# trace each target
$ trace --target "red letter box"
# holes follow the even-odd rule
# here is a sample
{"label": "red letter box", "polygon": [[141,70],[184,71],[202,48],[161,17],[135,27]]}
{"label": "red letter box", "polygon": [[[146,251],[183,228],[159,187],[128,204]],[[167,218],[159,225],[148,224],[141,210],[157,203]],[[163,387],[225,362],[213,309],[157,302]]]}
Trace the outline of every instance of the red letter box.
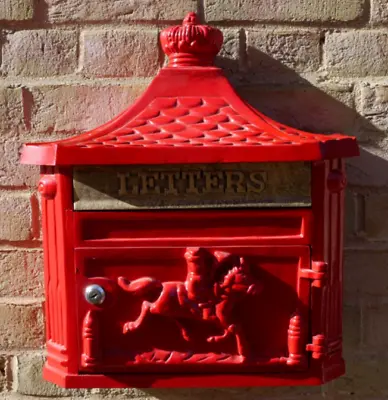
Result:
{"label": "red letter box", "polygon": [[213,67],[213,59],[223,43],[220,30],[198,24],[195,14],[189,13],[182,25],[163,30],[160,43],[170,60],[138,101],[113,120],[98,128],[70,139],[49,143],[27,144],[23,150],[22,163],[42,165],[39,189],[42,196],[47,328],[47,360],[44,370],[45,378],[64,387],[134,387],[316,385],[333,379],[344,373],[342,354],[342,264],[343,198],[346,181],[343,158],[358,155],[356,139],[338,134],[327,135],[307,133],[275,122],[252,108],[238,97],[219,68]]}

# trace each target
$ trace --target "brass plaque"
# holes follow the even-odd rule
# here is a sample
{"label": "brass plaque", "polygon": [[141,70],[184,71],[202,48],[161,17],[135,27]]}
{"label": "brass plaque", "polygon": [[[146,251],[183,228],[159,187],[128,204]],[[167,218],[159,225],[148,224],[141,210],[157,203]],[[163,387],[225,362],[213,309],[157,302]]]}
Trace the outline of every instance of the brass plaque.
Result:
{"label": "brass plaque", "polygon": [[288,163],[258,163],[159,165],[79,167],[74,167],[74,210],[115,210],[160,209],[209,208],[232,207],[305,207],[311,205],[311,164],[302,162]]}

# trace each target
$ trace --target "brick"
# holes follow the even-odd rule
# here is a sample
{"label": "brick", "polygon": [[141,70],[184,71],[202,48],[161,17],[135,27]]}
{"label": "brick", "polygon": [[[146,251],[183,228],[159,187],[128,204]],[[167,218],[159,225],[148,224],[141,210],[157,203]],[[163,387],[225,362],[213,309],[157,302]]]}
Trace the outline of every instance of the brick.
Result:
{"label": "brick", "polygon": [[15,297],[20,296],[39,297],[43,296],[43,259],[42,252],[38,250],[4,250],[0,252],[0,273],[2,277],[0,284],[0,297]]}
{"label": "brick", "polygon": [[0,240],[11,241],[16,241],[29,240],[31,236],[32,210],[30,197],[32,196],[28,193],[16,192],[10,191],[12,192],[4,192],[0,193]]}
{"label": "brick", "polygon": [[355,237],[357,232],[356,229],[356,201],[355,194],[347,188],[345,195],[345,219],[344,217],[345,222],[344,229],[345,240],[350,239]]}
{"label": "brick", "polygon": [[126,389],[111,388],[107,389],[96,388],[91,390],[91,392],[93,395],[92,399],[101,400],[106,400],[110,399],[115,400],[123,400],[134,399],[136,398],[140,400],[153,400],[156,398],[153,396],[150,395],[154,390],[150,389],[150,392],[146,397],[144,392],[139,389],[130,388]]}
{"label": "brick", "polygon": [[310,86],[306,87],[284,86],[268,86],[264,87],[260,86],[254,87],[254,86],[238,88],[238,92],[254,107],[268,116],[278,121],[299,129],[315,132],[329,133],[340,132],[354,135],[356,131],[356,125],[357,113],[351,108],[353,101],[353,94],[351,88],[345,85],[316,86]]}
{"label": "brick", "polygon": [[[215,398],[221,400],[227,398],[232,398],[231,393],[235,393],[236,399],[247,400],[254,398],[258,399],[275,398],[285,398],[289,399],[296,398],[303,398],[307,397],[310,399],[316,399],[321,398],[321,388],[312,386],[308,387],[299,387],[262,387],[252,388],[242,396],[238,392],[238,390],[230,390],[226,389],[224,395],[220,394],[218,396],[214,397],[209,396],[208,399]],[[201,398],[204,396],[200,396]]]}
{"label": "brick", "polygon": [[359,243],[360,241],[365,239],[365,194],[361,191],[349,185],[347,186],[345,197],[345,236],[347,240],[346,245],[354,246],[355,243]]}
{"label": "brick", "polygon": [[388,75],[388,64],[385,59],[386,51],[388,47],[388,34],[383,32],[375,31],[351,31],[349,32],[336,32],[327,34],[324,46],[324,52],[325,66],[330,76],[349,77],[382,76]]}
{"label": "brick", "polygon": [[239,72],[241,66],[240,51],[241,53],[240,42],[240,31],[235,29],[223,29],[222,31],[224,39],[222,47],[217,57],[215,62],[216,66],[222,68],[229,78],[233,78],[235,74]]}
{"label": "brick", "polygon": [[86,0],[82,1],[76,0],[47,0],[48,8],[48,14],[50,21],[54,22],[73,21],[104,21],[111,20],[115,21],[122,20],[181,20],[188,12],[197,10],[197,0],[136,0],[132,1],[122,0],[107,0],[103,1],[97,0]]}
{"label": "brick", "polygon": [[56,86],[41,86],[30,88],[33,99],[31,122],[32,131],[40,133],[76,133],[94,128],[108,121],[128,107],[141,92],[145,89],[145,85],[108,86],[100,86],[76,85],[68,86],[64,85]]}
{"label": "brick", "polygon": [[247,36],[247,53],[249,73],[257,80],[265,82],[270,82],[282,80],[293,80],[300,78],[292,71],[303,72],[310,72],[315,71],[319,68],[320,60],[320,55],[319,34],[316,32],[302,32],[298,33],[287,31],[273,32],[269,32],[265,30],[248,30],[246,34]]}
{"label": "brick", "polygon": [[358,350],[361,342],[361,311],[359,306],[345,306],[343,309],[343,342],[344,354],[345,360],[349,354],[350,356],[356,350]]}
{"label": "brick", "polygon": [[381,85],[377,84],[372,86],[368,85],[361,88],[361,99],[362,109],[363,115],[371,115],[377,113],[388,113],[388,85]]}
{"label": "brick", "polygon": [[205,16],[208,21],[240,20],[253,21],[273,21],[296,22],[304,22],[325,21],[329,22],[342,21],[350,21],[358,19],[363,16],[365,0],[297,0],[284,0],[280,1],[272,0],[206,0],[205,5]]}
{"label": "brick", "polygon": [[37,186],[39,178],[39,166],[22,165],[19,163],[20,153],[20,149],[23,144],[19,141],[8,141],[4,143],[0,143],[0,186],[16,186],[20,187],[25,186]]}
{"label": "brick", "polygon": [[0,393],[7,391],[7,390],[11,385],[11,376],[10,367],[11,357],[6,355],[1,354],[0,357]]}
{"label": "brick", "polygon": [[387,1],[385,0],[372,0],[371,3],[371,20],[372,24],[384,24],[388,23],[388,8]]}
{"label": "brick", "polygon": [[363,307],[363,323],[364,327],[363,338],[363,343],[369,350],[373,348],[384,350],[386,350],[388,343],[388,304],[374,304],[374,305]]}
{"label": "brick", "polygon": [[22,89],[18,88],[15,89],[6,87],[0,87],[0,142],[9,136],[13,136],[23,130],[24,126],[23,100],[22,97]]}
{"label": "brick", "polygon": [[77,37],[75,32],[60,30],[30,30],[28,31],[18,31],[12,34],[9,34],[3,48],[3,71],[10,76],[27,76],[42,77],[60,75],[72,73],[77,69]]}
{"label": "brick", "polygon": [[366,118],[378,129],[382,131],[388,132],[388,85],[380,85],[366,86],[366,85],[361,88],[361,111],[362,115]]}
{"label": "brick", "polygon": [[365,229],[367,237],[380,240],[388,239],[388,226],[387,222],[388,218],[388,194],[384,193],[369,193],[365,198]]}
{"label": "brick", "polygon": [[81,72],[86,75],[90,76],[105,77],[143,77],[154,76],[157,72],[159,65],[157,46],[157,31],[131,31],[120,29],[114,30],[101,30],[83,31],[81,39],[82,54],[81,59]]}
{"label": "brick", "polygon": [[37,304],[8,304],[4,303],[0,303],[0,318],[1,322],[0,327],[0,349],[15,349],[39,347],[43,345],[44,341],[43,315],[42,310],[42,306]]}
{"label": "brick", "polygon": [[388,296],[388,253],[386,252],[360,251],[350,250],[345,252],[344,263],[344,290],[356,299],[364,295]]}
{"label": "brick", "polygon": [[359,157],[355,157],[347,160],[347,177],[349,184],[359,186],[379,187],[388,186],[388,175],[380,172],[385,170],[387,166],[387,161],[388,157],[386,151],[375,147],[367,146],[362,146]]}
{"label": "brick", "polygon": [[17,356],[17,369],[16,373],[17,379],[16,392],[25,395],[44,397],[63,396],[81,396],[89,392],[88,390],[68,389],[64,389],[47,381],[43,380],[42,374],[42,370],[44,362],[43,354],[32,352]]}
{"label": "brick", "polygon": [[[284,387],[261,387],[239,388],[209,388],[203,389],[199,388],[185,389],[181,389],[177,388],[173,390],[163,389],[148,389],[143,392],[142,400],[155,400],[159,399],[178,400],[195,400],[199,399],[206,400],[241,400],[264,399],[280,399],[295,400],[297,399],[322,400],[321,393],[321,389],[319,386],[301,387]],[[129,397],[121,397],[109,396],[108,399],[121,400],[125,400]]]}
{"label": "brick", "polygon": [[5,357],[1,355],[0,356],[0,393],[4,391],[5,390],[7,385],[6,368],[6,363],[7,361]]}
{"label": "brick", "polygon": [[[8,392],[4,394],[0,394],[0,400],[39,400],[34,396],[24,396],[20,394],[12,392]],[[98,398],[77,398],[71,397],[73,398],[68,398],[61,396],[59,397],[50,397],[49,400],[102,400]],[[43,400],[43,398],[38,399]],[[48,398],[44,398],[45,400]]]}
{"label": "brick", "polygon": [[33,0],[2,0],[0,3],[0,20],[20,21],[32,19],[33,15]]}
{"label": "brick", "polygon": [[388,360],[384,354],[378,355],[367,355],[353,355],[353,357],[347,357],[346,364],[347,371],[345,376],[339,379],[334,381],[328,385],[327,394],[329,398],[337,399],[342,397],[359,399],[374,398],[379,398],[373,396],[378,396],[385,397],[388,393],[386,381],[388,370]]}

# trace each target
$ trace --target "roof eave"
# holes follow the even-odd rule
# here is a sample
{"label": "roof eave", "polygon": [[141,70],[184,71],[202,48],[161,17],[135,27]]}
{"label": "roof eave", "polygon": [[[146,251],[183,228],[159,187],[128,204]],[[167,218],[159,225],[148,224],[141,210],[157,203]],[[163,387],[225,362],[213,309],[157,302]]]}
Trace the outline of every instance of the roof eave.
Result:
{"label": "roof eave", "polygon": [[104,147],[93,148],[58,146],[54,144],[28,144],[23,147],[21,158],[22,164],[45,165],[51,166],[58,165],[66,166],[77,165],[122,165],[145,164],[227,163],[258,162],[282,162],[315,161],[329,159],[355,157],[359,155],[358,145],[354,138],[346,138],[339,140],[329,140],[325,142],[269,146],[195,146],[191,147],[167,146],[143,147],[132,146],[124,148]]}
{"label": "roof eave", "polygon": [[53,166],[58,165],[57,158],[57,154],[58,146],[54,143],[28,143],[30,144],[25,144],[22,148],[20,160],[20,164],[37,165],[42,165]]}

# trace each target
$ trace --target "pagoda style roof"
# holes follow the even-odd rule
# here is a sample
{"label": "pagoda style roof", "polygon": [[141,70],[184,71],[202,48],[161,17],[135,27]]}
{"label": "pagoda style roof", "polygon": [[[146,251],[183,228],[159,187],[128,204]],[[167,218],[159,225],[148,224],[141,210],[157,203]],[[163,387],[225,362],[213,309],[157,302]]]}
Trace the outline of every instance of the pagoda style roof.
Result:
{"label": "pagoda style roof", "polygon": [[220,69],[211,65],[222,44],[222,35],[220,30],[197,24],[195,14],[189,13],[182,26],[169,28],[161,33],[162,45],[170,60],[169,65],[162,69],[142,96],[130,107],[111,121],[95,129],[72,138],[48,143],[25,144],[22,154],[22,162],[27,164],[50,165],[98,165],[186,163],[218,163],[286,161],[311,161],[356,156],[359,150],[355,138],[338,134],[314,134],[295,129],[270,119],[244,102],[236,93]]}

